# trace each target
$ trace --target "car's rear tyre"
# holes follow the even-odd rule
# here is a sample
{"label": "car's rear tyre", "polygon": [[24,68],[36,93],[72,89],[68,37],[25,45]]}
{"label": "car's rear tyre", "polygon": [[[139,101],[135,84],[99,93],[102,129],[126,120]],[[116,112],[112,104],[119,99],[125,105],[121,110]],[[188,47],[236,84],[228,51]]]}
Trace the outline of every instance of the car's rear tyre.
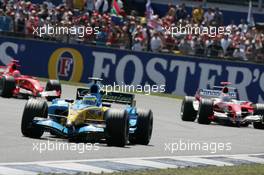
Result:
{"label": "car's rear tyre", "polygon": [[[264,117],[264,104],[255,104],[254,107],[254,115],[262,115],[260,116]],[[263,123],[264,121],[260,122],[253,122],[253,127],[256,129],[264,129],[264,123]]]}
{"label": "car's rear tyre", "polygon": [[21,125],[21,131],[24,136],[34,138],[39,138],[43,135],[44,131],[41,128],[34,126],[33,121],[34,117],[47,118],[48,114],[48,106],[46,101],[34,99],[29,99],[26,104],[24,108]]}
{"label": "car's rear tyre", "polygon": [[137,116],[137,121],[135,133],[130,135],[129,140],[131,144],[137,144],[148,145],[150,141],[152,135],[153,125],[153,112],[150,110],[142,110],[138,109],[137,112],[138,118]]}
{"label": "car's rear tyre", "polygon": [[193,101],[194,103],[195,99],[194,97],[186,96],[183,101],[182,103],[181,110],[181,119],[184,121],[193,121],[191,122],[195,121],[195,120],[197,116],[197,112],[194,108],[193,105]]}
{"label": "car's rear tyre", "polygon": [[127,144],[128,140],[129,128],[128,118],[128,114],[126,110],[110,109],[105,112],[104,116],[106,120],[106,131],[108,135],[107,140],[107,144],[110,146],[116,146],[123,147]]}
{"label": "car's rear tyre", "polygon": [[10,76],[3,76],[0,80],[0,96],[7,98],[9,98],[13,96],[13,91],[14,91],[16,87],[16,83],[14,77]]}
{"label": "car's rear tyre", "polygon": [[250,123],[240,123],[240,127],[248,127]]}
{"label": "car's rear tyre", "polygon": [[[48,91],[52,91],[56,90],[54,91],[59,92],[61,93],[61,88],[62,90],[60,82],[57,80],[49,80],[46,85],[46,86],[45,90]],[[49,101],[53,101],[51,100],[62,97],[60,95],[56,97],[47,97],[45,98]]]}
{"label": "car's rear tyre", "polygon": [[211,120],[209,119],[213,114],[213,101],[209,99],[202,99],[200,102],[198,113],[198,123],[201,124],[207,124],[207,125],[211,123]]}

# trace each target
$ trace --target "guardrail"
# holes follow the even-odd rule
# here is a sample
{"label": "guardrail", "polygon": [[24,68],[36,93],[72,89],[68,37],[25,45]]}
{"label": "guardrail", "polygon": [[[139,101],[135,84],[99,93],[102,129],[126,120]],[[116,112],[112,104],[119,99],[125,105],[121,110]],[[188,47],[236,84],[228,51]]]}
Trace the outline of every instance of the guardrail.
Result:
{"label": "guardrail", "polygon": [[124,50],[101,47],[66,44],[43,41],[39,41],[27,39],[20,39],[5,37],[0,37],[0,64],[6,64],[13,58],[20,60],[22,73],[47,78],[88,83],[88,77],[100,77],[104,79],[103,84],[127,84],[140,85],[144,86],[145,84],[154,85],[165,85],[166,92],[181,96],[194,94],[197,88],[206,88],[211,85],[216,85],[223,81],[228,81],[232,82],[240,94],[240,98],[244,100],[249,100],[255,102],[262,102],[264,97],[264,65],[241,62],[234,62],[222,60],[216,60],[203,58],[182,56],[177,56],[169,54],[157,54],[145,52],[135,52]]}

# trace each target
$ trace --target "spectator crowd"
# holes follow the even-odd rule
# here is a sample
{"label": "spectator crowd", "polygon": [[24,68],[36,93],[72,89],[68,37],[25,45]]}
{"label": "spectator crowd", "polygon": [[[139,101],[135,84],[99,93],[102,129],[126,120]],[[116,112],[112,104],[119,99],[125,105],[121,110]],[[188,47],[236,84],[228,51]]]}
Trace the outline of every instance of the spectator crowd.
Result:
{"label": "spectator crowd", "polygon": [[[188,13],[184,3],[176,5],[169,4],[167,14],[161,17],[147,11],[144,17],[139,16],[137,10],[132,10],[129,14],[122,10],[122,2],[118,4],[121,10],[118,16],[111,14],[111,5],[106,0],[89,0],[84,1],[84,6],[75,7],[66,1],[59,5],[53,4],[51,0],[47,0],[40,4],[34,4],[30,1],[16,0],[0,0],[0,31],[7,33],[9,32],[37,38],[37,36],[32,35],[35,27],[40,27],[45,25],[70,27],[74,26],[78,27],[82,26],[87,27],[99,27],[99,33],[90,33],[80,37],[77,35],[50,35],[43,38],[62,42],[90,44],[113,47],[123,49],[131,49],[137,51],[163,52],[188,55],[194,55],[218,58],[229,58],[250,61],[264,62],[264,32],[257,30],[255,26],[250,26],[243,18],[237,26],[233,21],[227,26],[231,31],[230,35],[218,34],[214,37],[210,37],[205,34],[187,34],[171,35],[163,31],[165,27],[189,26],[190,27],[208,27],[212,26],[219,27],[224,25],[224,19],[223,14],[219,8],[211,8],[205,9],[200,6],[193,8],[192,12]],[[100,1],[100,5],[96,4],[96,1]]]}

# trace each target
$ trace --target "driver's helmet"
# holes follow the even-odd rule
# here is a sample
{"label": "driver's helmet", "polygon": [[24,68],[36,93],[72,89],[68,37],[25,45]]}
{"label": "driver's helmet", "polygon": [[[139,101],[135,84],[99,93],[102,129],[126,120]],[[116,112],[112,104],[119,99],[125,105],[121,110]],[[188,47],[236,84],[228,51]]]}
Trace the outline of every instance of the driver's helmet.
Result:
{"label": "driver's helmet", "polygon": [[84,96],[82,101],[84,105],[85,104],[93,106],[96,106],[97,102],[97,98],[94,96],[88,95],[90,96]]}
{"label": "driver's helmet", "polygon": [[229,90],[228,87],[224,87],[222,90],[222,91],[224,94],[228,94]]}
{"label": "driver's helmet", "polygon": [[15,77],[20,77],[21,75],[20,71],[16,70],[12,73],[13,77],[17,78]]}
{"label": "driver's helmet", "polygon": [[13,69],[11,70],[17,70],[17,65],[14,63],[11,68]]}
{"label": "driver's helmet", "polygon": [[229,91],[228,87],[224,87],[222,90],[222,94],[221,97],[222,101],[227,102],[229,102],[231,99],[228,93],[229,93]]}

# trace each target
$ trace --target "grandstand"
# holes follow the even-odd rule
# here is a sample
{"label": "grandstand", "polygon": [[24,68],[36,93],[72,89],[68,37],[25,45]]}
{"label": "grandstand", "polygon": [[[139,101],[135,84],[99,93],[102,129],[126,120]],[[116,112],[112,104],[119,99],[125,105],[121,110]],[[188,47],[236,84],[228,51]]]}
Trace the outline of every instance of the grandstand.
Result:
{"label": "grandstand", "polygon": [[[134,0],[126,2],[112,0],[117,3],[115,7],[111,0],[97,0],[97,3],[93,4],[94,0],[83,1],[78,0],[62,2],[58,0],[54,1],[12,1],[0,0],[0,30],[2,35],[40,39],[77,44],[87,44],[124,49],[130,49],[136,51],[161,52],[182,55],[196,55],[194,56],[249,61],[264,62],[264,35],[263,31],[256,27],[258,22],[264,22],[262,12],[252,14],[254,18],[248,19],[249,6],[247,0],[232,1],[232,4],[238,3],[240,5],[239,9],[244,9],[243,12],[226,11],[225,7],[232,8],[228,1],[208,0],[205,6],[205,1],[192,1],[170,0],[161,2],[153,0],[149,2],[148,7],[146,1]],[[163,29],[171,26],[178,27],[183,25],[191,27],[229,27],[232,31],[227,35],[218,33],[215,37],[211,37],[206,34],[186,34],[172,35]],[[98,32],[92,32],[86,35],[70,34],[69,33],[61,35],[51,34],[45,34],[40,37],[33,30],[47,25],[51,26],[74,27],[98,28]],[[255,12],[261,2],[256,0],[252,2],[252,8],[251,12]],[[214,8],[214,3],[225,3],[219,6],[221,8]],[[231,20],[229,16],[234,17]]]}

